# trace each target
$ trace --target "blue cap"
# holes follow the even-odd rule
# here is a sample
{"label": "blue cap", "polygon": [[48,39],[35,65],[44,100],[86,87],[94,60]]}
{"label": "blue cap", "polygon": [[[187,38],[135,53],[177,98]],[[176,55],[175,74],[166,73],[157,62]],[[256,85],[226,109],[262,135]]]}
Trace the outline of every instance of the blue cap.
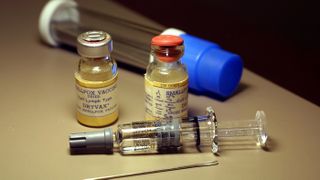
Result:
{"label": "blue cap", "polygon": [[184,39],[185,53],[181,60],[182,60],[182,63],[186,65],[189,77],[189,87],[190,89],[200,93],[211,93],[220,96],[224,98],[231,96],[235,91],[240,81],[242,73],[243,68],[243,64],[240,56],[229,52],[222,49],[216,44],[199,38],[188,34],[181,34],[180,36]]}

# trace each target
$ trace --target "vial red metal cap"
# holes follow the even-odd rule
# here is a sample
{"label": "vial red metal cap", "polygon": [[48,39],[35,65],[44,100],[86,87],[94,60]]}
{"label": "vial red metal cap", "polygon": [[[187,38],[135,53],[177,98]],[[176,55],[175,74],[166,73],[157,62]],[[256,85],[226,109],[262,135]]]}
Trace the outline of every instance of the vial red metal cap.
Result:
{"label": "vial red metal cap", "polygon": [[182,45],[184,41],[183,40],[181,37],[172,35],[161,35],[153,37],[151,43],[152,45],[161,46],[177,46]]}
{"label": "vial red metal cap", "polygon": [[152,50],[153,48],[152,52],[157,58],[159,60],[163,62],[172,62],[176,61],[182,56],[183,52],[183,45],[184,41],[181,37],[172,35],[158,35],[160,36],[156,36],[151,40]]}

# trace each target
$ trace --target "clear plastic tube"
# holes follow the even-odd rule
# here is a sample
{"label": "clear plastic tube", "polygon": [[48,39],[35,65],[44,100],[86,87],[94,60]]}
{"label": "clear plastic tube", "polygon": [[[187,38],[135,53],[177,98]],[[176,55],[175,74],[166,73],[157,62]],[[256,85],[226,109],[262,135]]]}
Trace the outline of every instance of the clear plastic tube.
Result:
{"label": "clear plastic tube", "polygon": [[99,11],[98,7],[88,7],[80,1],[73,7],[59,8],[55,14],[58,16],[67,12],[74,12],[71,16],[77,16],[77,18],[66,18],[62,20],[58,17],[52,17],[59,20],[51,22],[51,30],[55,43],[62,45],[67,45],[71,47],[76,47],[76,39],[79,34],[93,29],[96,30],[101,30],[107,32],[112,35],[112,38],[114,42],[114,48],[113,55],[118,61],[141,68],[145,69],[149,62],[150,40],[153,36],[160,34],[165,29],[158,29],[150,27],[120,18],[114,16],[109,14],[104,11]]}

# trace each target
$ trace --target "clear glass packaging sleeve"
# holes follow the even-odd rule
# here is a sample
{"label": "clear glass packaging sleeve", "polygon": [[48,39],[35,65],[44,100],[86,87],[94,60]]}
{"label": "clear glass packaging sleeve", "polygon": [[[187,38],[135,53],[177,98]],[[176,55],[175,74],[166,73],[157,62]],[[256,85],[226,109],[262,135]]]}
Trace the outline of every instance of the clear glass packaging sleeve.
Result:
{"label": "clear glass packaging sleeve", "polygon": [[217,44],[191,35],[183,31],[173,28],[168,29],[160,25],[156,26],[152,26],[134,18],[130,18],[118,17],[116,13],[112,14],[108,5],[109,1],[96,0],[93,4],[92,1],[70,0],[51,0],[45,5],[40,16],[39,23],[40,33],[44,41],[53,46],[76,47],[76,39],[79,34],[91,30],[101,30],[111,34],[114,44],[114,48],[113,55],[118,62],[142,69],[146,68],[150,60],[150,40],[155,36],[161,34],[167,34],[180,36],[184,39],[185,49],[185,53],[182,59],[182,63],[186,65],[189,76],[189,88],[194,92],[202,94],[212,94],[218,97],[226,98],[232,95],[237,88],[241,78],[243,66],[240,56],[223,49]]}

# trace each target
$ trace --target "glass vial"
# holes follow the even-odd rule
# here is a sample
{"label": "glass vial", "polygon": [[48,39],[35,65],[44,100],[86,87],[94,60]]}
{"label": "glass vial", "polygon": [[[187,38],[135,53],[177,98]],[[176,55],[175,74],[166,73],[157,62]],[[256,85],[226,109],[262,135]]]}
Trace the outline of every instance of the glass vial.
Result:
{"label": "glass vial", "polygon": [[81,56],[76,73],[75,72],[76,87],[78,99],[76,116],[78,121],[82,124],[87,126],[98,127],[109,125],[117,120],[118,116],[118,106],[116,94],[117,94],[117,63],[112,59],[110,54],[113,48],[111,36],[103,31],[90,31],[80,34],[78,37],[77,49],[80,56]]}
{"label": "glass vial", "polygon": [[153,38],[151,42],[151,54],[154,60],[148,65],[145,77],[145,96],[146,116],[146,120],[161,118],[182,118],[187,117],[188,107],[187,109],[188,99],[188,75],[185,66],[182,64],[180,59],[183,55],[184,51],[183,40],[181,37],[169,35],[160,35]]}

